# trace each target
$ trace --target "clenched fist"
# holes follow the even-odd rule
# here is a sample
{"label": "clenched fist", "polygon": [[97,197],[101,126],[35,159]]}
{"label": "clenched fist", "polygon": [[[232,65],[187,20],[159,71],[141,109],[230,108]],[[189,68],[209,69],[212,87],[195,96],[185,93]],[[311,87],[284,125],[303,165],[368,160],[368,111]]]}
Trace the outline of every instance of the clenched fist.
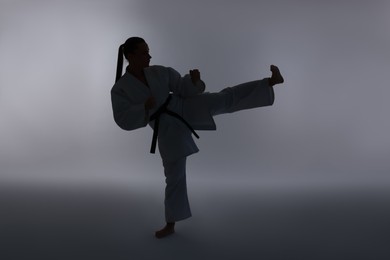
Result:
{"label": "clenched fist", "polygon": [[195,70],[191,70],[189,71],[191,79],[194,85],[195,83],[196,85],[196,81],[197,82],[201,79],[199,70],[197,69],[193,69]]}

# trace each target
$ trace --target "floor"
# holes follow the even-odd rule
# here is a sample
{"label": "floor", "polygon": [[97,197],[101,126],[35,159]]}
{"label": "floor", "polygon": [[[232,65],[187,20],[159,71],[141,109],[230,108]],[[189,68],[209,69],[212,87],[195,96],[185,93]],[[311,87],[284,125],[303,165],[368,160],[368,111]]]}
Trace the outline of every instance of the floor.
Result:
{"label": "floor", "polygon": [[265,183],[258,186],[252,183],[217,182],[191,179],[189,190],[193,217],[177,224],[174,236],[159,240],[154,237],[154,232],[164,224],[162,199],[163,187],[145,182],[117,182],[89,184],[85,182],[27,183],[3,183],[0,188],[0,259],[6,260],[41,259],[70,259],[74,260],[101,259],[262,259],[316,259],[368,259],[373,260],[390,259],[390,189],[360,185],[351,186],[303,185],[287,186]]}

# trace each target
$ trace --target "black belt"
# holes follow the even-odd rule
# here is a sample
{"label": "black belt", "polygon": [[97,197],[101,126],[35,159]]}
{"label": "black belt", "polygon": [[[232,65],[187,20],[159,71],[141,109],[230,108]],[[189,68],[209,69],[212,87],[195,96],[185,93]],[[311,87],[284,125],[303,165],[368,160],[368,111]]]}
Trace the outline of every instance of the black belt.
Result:
{"label": "black belt", "polygon": [[167,99],[163,105],[150,117],[150,121],[151,121],[155,120],[151,148],[150,152],[154,154],[155,152],[158,134],[159,126],[159,122],[161,114],[165,113],[178,119],[184,123],[195,136],[195,137],[199,139],[198,135],[187,121],[178,114],[174,112],[167,109],[167,107],[171,99],[172,95],[170,93]]}

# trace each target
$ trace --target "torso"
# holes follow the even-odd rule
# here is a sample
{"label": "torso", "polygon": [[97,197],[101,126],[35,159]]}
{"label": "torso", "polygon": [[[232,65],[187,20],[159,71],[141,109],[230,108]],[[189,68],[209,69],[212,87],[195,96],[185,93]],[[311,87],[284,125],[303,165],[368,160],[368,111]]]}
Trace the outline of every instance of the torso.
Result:
{"label": "torso", "polygon": [[140,73],[132,73],[127,67],[127,72],[128,72],[132,75],[138,80],[142,82],[146,87],[150,88],[145,75],[144,71],[143,71]]}
{"label": "torso", "polygon": [[149,85],[144,74],[140,77],[135,76],[138,80],[142,82],[145,86],[149,88]]}

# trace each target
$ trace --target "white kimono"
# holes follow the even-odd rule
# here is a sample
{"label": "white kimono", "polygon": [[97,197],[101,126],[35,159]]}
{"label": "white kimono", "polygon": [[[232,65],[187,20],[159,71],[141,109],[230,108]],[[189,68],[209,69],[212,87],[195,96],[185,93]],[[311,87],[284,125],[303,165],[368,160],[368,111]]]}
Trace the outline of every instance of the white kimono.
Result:
{"label": "white kimono", "polygon": [[[166,100],[170,92],[173,93],[172,97],[167,108],[183,117],[195,130],[215,130],[216,126],[212,116],[263,106],[272,105],[274,100],[273,88],[268,85],[268,79],[253,81],[228,88],[216,93],[203,93],[206,87],[202,81],[193,84],[189,75],[181,77],[179,73],[171,68],[159,66],[152,66],[144,69],[145,76],[150,88],[127,72],[120,79],[113,87],[111,91],[112,104],[115,122],[124,130],[131,130],[144,127],[149,123],[152,128],[155,121],[150,122],[150,117]],[[165,212],[166,222],[174,222],[185,219],[191,216],[191,212],[188,200],[186,182],[186,157],[199,151],[192,137],[192,133],[186,125],[178,119],[168,114],[162,114],[160,118],[158,136],[158,146],[163,162],[166,179],[165,198]],[[144,103],[151,96],[155,97],[157,103],[155,108],[149,111],[145,110]]]}
{"label": "white kimono", "polygon": [[[144,69],[145,76],[149,86],[149,88],[127,71],[114,86],[111,91],[112,103],[115,121],[123,130],[133,130],[145,126],[149,123],[153,129],[155,121],[149,122],[150,117],[166,100],[170,92],[174,94],[167,108],[183,117],[183,102],[184,98],[200,94],[204,91],[205,87],[203,81],[194,86],[189,75],[182,77],[174,69],[161,66],[151,66]],[[187,127],[181,121],[169,115],[163,114],[160,119],[158,141],[159,150],[162,158],[168,160],[175,160],[179,158],[184,157],[199,151],[199,150],[192,138],[191,133]],[[202,115],[202,129],[215,129],[215,122],[210,114]],[[144,107],[144,102],[152,95],[156,100],[156,107],[147,112]],[[191,126],[195,129],[200,129],[193,125]]]}
{"label": "white kimono", "polygon": [[[149,122],[149,118],[166,100],[170,92],[174,94],[167,108],[180,115],[196,130],[215,130],[216,126],[213,117],[218,114],[229,113],[241,110],[273,104],[274,98],[273,90],[265,80],[259,80],[224,89],[217,93],[203,93],[206,88],[202,80],[195,85],[188,74],[183,77],[172,68],[160,66],[151,66],[143,70],[150,89],[128,72],[123,75],[113,87],[111,91],[112,104],[115,122],[124,130],[132,130],[143,127],[149,123],[153,129],[155,121]],[[187,126],[179,120],[167,114],[163,114],[160,119],[158,141],[158,146],[162,159],[172,161],[188,156],[199,151]],[[145,110],[144,103],[151,96],[155,97],[157,103],[155,108],[149,111]]]}

